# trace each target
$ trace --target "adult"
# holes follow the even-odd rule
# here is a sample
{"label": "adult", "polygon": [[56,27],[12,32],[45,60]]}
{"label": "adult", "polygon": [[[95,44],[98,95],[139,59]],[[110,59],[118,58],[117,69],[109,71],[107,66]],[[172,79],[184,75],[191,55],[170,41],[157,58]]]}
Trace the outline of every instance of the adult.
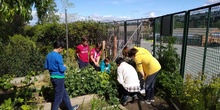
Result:
{"label": "adult", "polygon": [[[130,64],[134,67],[136,68],[136,64],[135,61],[128,59],[126,58],[128,58],[128,53],[130,49],[130,48],[126,46],[126,48],[125,46],[122,52],[123,55],[129,64]],[[141,88],[140,93],[142,93],[142,94],[146,92],[145,89],[145,83],[144,79],[143,79],[141,74],[138,72],[138,76],[140,81]],[[133,48],[137,49],[137,50],[145,52],[146,54],[150,54],[151,56],[151,53],[147,50],[145,48],[141,47],[134,46]]]}
{"label": "adult", "polygon": [[155,101],[154,98],[154,91],[155,81],[159,71],[161,68],[161,66],[157,59],[155,58],[145,50],[141,49],[139,50],[135,48],[131,48],[128,53],[128,57],[129,57],[133,60],[134,60],[136,64],[136,68],[139,73],[140,71],[140,73],[145,81],[145,94],[146,92],[145,102],[148,104],[150,104]]}
{"label": "adult", "polygon": [[65,75],[64,73],[66,70],[67,69],[63,62],[63,58],[62,57],[59,53],[61,53],[63,51],[65,44],[64,46],[64,42],[60,41],[56,41],[53,46],[54,47],[53,51],[48,54],[47,53],[46,59],[44,65],[45,69],[49,70],[50,74],[50,78],[55,91],[54,101],[52,106],[52,110],[58,110],[59,106],[60,106],[61,102],[64,102],[68,110],[76,110],[79,106],[80,105],[76,105],[72,107],[68,94],[65,88],[64,81]]}

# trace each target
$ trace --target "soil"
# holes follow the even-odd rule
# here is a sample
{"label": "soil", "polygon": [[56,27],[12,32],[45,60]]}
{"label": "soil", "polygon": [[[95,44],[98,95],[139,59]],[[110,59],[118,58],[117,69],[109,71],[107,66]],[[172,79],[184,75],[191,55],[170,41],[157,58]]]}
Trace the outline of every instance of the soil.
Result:
{"label": "soil", "polygon": [[134,102],[129,103],[126,105],[124,107],[129,110],[176,110],[169,101],[164,100],[157,97],[155,97],[155,102],[154,102],[150,104],[145,103],[142,99],[141,101],[141,99]]}

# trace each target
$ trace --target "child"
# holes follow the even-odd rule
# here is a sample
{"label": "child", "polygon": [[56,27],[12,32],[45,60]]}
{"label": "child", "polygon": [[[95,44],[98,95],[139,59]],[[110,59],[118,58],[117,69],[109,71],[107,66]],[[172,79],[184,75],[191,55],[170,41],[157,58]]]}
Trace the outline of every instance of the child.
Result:
{"label": "child", "polygon": [[82,39],[82,43],[77,46],[76,49],[76,53],[78,60],[79,68],[81,69],[87,66],[88,66],[89,62],[89,56],[88,52],[89,54],[89,49],[88,40],[87,36],[83,36]]}
{"label": "child", "polygon": [[120,85],[118,85],[119,93],[120,97],[122,95],[123,97],[122,102],[123,100],[122,104],[125,105],[129,102],[131,102],[134,98],[134,100],[138,99],[137,94],[140,90],[140,83],[137,72],[136,72],[135,68],[126,62],[125,62],[123,58],[120,57],[115,60],[117,61],[115,61],[118,67],[117,68],[117,81],[118,81]]}
{"label": "child", "polygon": [[101,52],[102,47],[101,43],[97,43],[95,47],[91,49],[90,54],[90,64],[96,69],[94,70],[100,71],[99,60],[100,62]]}
{"label": "child", "polygon": [[66,67],[63,62],[63,59],[61,55],[60,54],[63,50],[65,46],[63,41],[58,41],[54,43],[54,47],[53,51],[49,53],[46,57],[45,63],[44,64],[44,68],[48,70],[49,70],[50,74],[50,78],[53,86],[55,90],[54,101],[52,105],[52,109],[50,110],[58,110],[59,107],[62,101],[63,101],[66,106],[69,110],[75,110],[80,106],[78,105],[72,106],[70,100],[70,99],[66,90],[65,87],[64,80],[65,82],[65,72],[67,68]]}
{"label": "child", "polygon": [[101,68],[101,72],[105,72],[109,74],[110,72],[110,66],[111,68],[110,63],[110,59],[111,58],[107,57],[105,59],[101,61],[100,68]]}

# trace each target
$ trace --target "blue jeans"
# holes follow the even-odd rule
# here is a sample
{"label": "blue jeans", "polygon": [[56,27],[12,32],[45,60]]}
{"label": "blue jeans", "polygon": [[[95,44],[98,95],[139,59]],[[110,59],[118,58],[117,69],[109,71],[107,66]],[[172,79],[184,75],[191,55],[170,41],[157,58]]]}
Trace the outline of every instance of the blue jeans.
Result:
{"label": "blue jeans", "polygon": [[146,95],[146,100],[153,100],[154,98],[154,89],[156,78],[158,74],[158,72],[155,73],[147,77],[145,81],[145,89],[146,93],[145,91]]}
{"label": "blue jeans", "polygon": [[78,64],[80,69],[81,69],[89,65],[89,63],[88,62],[84,62],[80,59],[78,57]]}
{"label": "blue jeans", "polygon": [[67,92],[65,88],[64,82],[64,78],[60,79],[56,78],[51,78],[51,81],[53,86],[55,90],[54,103],[53,101],[52,109],[50,110],[58,110],[59,107],[62,102],[64,102],[64,103],[68,109],[68,110],[72,110],[72,106],[70,100],[70,99]]}

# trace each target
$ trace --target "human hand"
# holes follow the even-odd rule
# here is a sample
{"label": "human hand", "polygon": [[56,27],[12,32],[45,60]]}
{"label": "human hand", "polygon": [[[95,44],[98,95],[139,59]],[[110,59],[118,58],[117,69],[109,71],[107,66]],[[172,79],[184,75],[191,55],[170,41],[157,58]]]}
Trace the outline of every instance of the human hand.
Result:
{"label": "human hand", "polygon": [[99,67],[99,64],[97,63],[94,64],[98,67]]}

